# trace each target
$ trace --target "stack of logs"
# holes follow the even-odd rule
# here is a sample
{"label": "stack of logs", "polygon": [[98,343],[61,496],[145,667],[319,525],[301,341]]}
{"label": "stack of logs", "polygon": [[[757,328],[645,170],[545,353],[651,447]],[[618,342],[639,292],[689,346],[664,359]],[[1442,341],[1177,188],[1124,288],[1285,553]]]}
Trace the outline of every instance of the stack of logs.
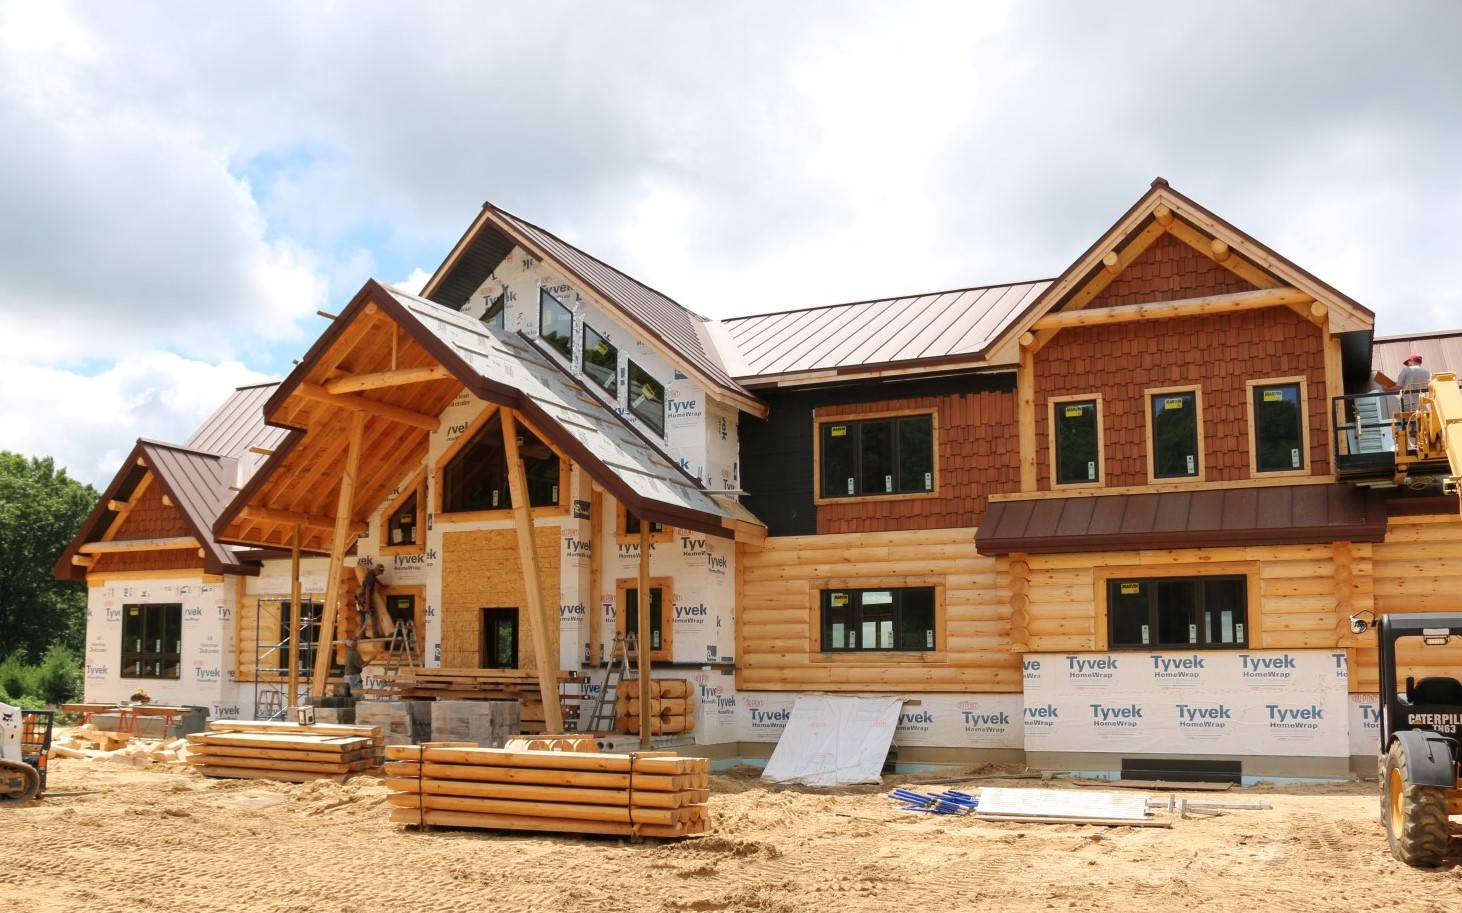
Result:
{"label": "stack of logs", "polygon": [[343,782],[353,775],[380,766],[384,743],[380,727],[331,724],[302,725],[278,722],[216,721],[209,724],[209,731],[188,736],[188,762],[203,775],[216,778],[265,779],[294,782],[328,779]]}
{"label": "stack of logs", "polygon": [[[694,729],[696,707],[691,681],[683,679],[651,679],[651,735],[687,733]],[[641,706],[638,679],[628,679],[618,683],[616,690],[617,730],[622,733],[641,734],[640,720]]]}
{"label": "stack of logs", "polygon": [[388,746],[385,769],[391,822],[425,828],[435,826],[665,838],[675,838],[708,832],[709,760],[680,757],[669,751],[620,754],[478,748],[458,743],[429,743],[418,746]]}

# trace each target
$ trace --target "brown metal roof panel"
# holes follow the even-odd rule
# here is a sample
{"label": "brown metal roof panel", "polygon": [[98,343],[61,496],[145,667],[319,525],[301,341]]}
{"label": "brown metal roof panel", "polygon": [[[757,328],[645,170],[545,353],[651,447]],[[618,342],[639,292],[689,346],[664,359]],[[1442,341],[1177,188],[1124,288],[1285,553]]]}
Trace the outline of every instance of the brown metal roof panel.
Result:
{"label": "brown metal roof panel", "polygon": [[1192,507],[1193,503],[1192,493],[1184,490],[1179,492],[1168,492],[1159,497],[1153,519],[1152,528],[1154,532],[1167,532],[1185,530],[1191,526],[1194,518]]}
{"label": "brown metal roof panel", "polygon": [[1224,528],[1257,528],[1262,526],[1260,509],[1261,489],[1240,488],[1217,492],[1221,497],[1219,525]]}
{"label": "brown metal roof panel", "polygon": [[[1234,489],[1057,499],[1027,502],[991,502],[977,534],[977,548],[982,554],[1087,552],[1167,548],[1207,548],[1261,544],[1309,544],[1342,541],[1383,541],[1387,522],[1385,502],[1373,492],[1343,485],[1301,485],[1262,489]],[[1256,509],[1259,503],[1291,504],[1289,523],[1270,526],[1272,518]],[[1087,524],[1067,522],[1066,514],[1077,501],[1096,500]],[[1016,528],[1003,516],[1008,512],[1026,515],[1030,521]],[[1188,522],[1173,525],[1179,517]],[[1145,522],[1150,515],[1157,524]],[[1022,503],[1041,506],[1023,508]],[[1121,522],[1113,522],[1120,512]]]}
{"label": "brown metal roof panel", "polygon": [[1398,374],[1406,358],[1412,353],[1423,355],[1423,365],[1433,373],[1451,371],[1462,375],[1462,329],[1402,336],[1378,337],[1374,340],[1372,352],[1372,365],[1393,380]]}
{"label": "brown metal roof panel", "polygon": [[237,458],[253,447],[273,450],[287,432],[283,429],[267,426],[264,421],[263,406],[279,386],[277,382],[237,388],[229,397],[193,434],[184,444],[187,449]]}
{"label": "brown metal roof panel", "polygon": [[766,373],[781,373],[798,370],[812,370],[829,363],[835,367],[840,361],[838,355],[846,344],[847,337],[865,315],[840,309],[828,308],[797,313],[777,322],[775,337],[768,340],[761,353],[761,360],[770,368]]}
{"label": "brown metal roof panel", "polygon": [[1077,498],[1075,499],[1065,499],[1065,504],[1055,528],[1055,536],[1083,536],[1090,535],[1097,498]]}
{"label": "brown metal roof panel", "polygon": [[1125,497],[1124,513],[1118,530],[1125,532],[1146,533],[1155,529],[1160,502],[1159,495],[1155,493],[1143,493]]}
{"label": "brown metal roof panel", "polygon": [[1053,280],[1038,280],[1003,287],[995,300],[989,303],[978,321],[958,339],[952,345],[960,351],[985,351],[1006,331],[1012,321],[1024,314],[1032,302],[1050,286]]}
{"label": "brown metal roof panel", "polygon": [[1255,509],[1255,526],[1264,529],[1282,528],[1291,525],[1294,512],[1293,491],[1291,486],[1257,489],[1256,492],[1263,492],[1257,498]]}
{"label": "brown metal roof panel", "polygon": [[[820,338],[816,340],[796,358],[786,361],[784,370],[791,371],[839,368],[862,363],[856,352],[869,340],[878,338],[887,331],[886,327],[891,317],[887,301],[863,303],[845,308],[830,309],[831,322],[827,324]],[[803,331],[798,334],[797,343],[805,343],[808,338]]]}

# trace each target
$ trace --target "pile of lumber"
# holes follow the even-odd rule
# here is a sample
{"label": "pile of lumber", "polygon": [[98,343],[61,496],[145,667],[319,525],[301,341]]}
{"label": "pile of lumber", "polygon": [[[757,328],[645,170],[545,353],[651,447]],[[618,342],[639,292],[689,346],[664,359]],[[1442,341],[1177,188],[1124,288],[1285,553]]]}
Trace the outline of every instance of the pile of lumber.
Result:
{"label": "pile of lumber", "polygon": [[673,751],[619,754],[477,748],[454,743],[429,743],[418,746],[388,746],[385,771],[391,822],[424,828],[435,826],[666,838],[682,837],[708,832],[709,760],[676,756]]}
{"label": "pile of lumber", "polygon": [[280,722],[215,721],[209,724],[209,731],[188,736],[188,763],[205,776],[238,779],[266,779],[294,782],[328,779],[343,782],[353,775],[379,766],[385,744],[379,727],[336,724],[318,724],[309,726]]}
{"label": "pile of lumber", "polygon": [[[684,679],[651,679],[651,735],[687,733],[694,730],[696,707],[692,682]],[[620,733],[640,734],[641,705],[638,679],[620,681],[616,687],[616,726]]]}
{"label": "pile of lumber", "polygon": [[[545,712],[537,673],[531,670],[505,670],[450,668],[419,668],[412,670],[399,670],[390,681],[388,690],[400,700],[516,700],[520,706],[520,727],[524,733],[541,733],[545,731]],[[577,705],[561,706],[565,719],[573,719],[577,711]],[[560,688],[572,680],[567,671],[558,674]]]}

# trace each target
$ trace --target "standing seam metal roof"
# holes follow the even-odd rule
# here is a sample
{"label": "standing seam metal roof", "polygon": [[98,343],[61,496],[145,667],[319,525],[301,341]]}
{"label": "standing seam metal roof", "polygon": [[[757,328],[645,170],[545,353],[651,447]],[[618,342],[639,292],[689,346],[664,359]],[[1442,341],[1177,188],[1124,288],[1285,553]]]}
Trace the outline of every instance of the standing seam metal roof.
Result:
{"label": "standing seam metal roof", "polygon": [[823,371],[962,356],[981,358],[1013,318],[1048,287],[1052,280],[1038,280],[836,305],[728,319],[721,322],[751,370],[743,379],[808,371]]}

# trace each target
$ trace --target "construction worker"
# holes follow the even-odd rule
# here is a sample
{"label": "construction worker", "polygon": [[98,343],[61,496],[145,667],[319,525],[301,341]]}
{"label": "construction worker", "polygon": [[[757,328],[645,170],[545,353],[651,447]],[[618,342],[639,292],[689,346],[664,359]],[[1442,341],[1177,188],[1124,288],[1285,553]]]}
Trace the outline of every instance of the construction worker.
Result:
{"label": "construction worker", "polygon": [[346,641],[346,648],[343,661],[344,679],[347,698],[355,695],[362,689],[362,674],[364,666],[364,660],[358,649],[358,639],[349,637]]}
{"label": "construction worker", "polygon": [[357,637],[368,637],[374,615],[374,595],[377,588],[383,592],[388,588],[381,578],[385,570],[385,565],[379,563],[367,570],[355,598],[359,621]]}

